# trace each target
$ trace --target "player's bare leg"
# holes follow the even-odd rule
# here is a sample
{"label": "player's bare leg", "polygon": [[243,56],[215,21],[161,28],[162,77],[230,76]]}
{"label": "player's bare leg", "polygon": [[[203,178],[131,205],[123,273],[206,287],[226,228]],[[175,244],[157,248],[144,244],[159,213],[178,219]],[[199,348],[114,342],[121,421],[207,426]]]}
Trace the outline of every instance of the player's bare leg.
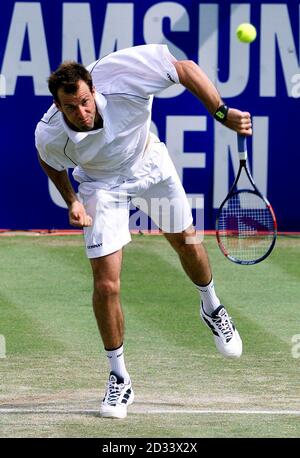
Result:
{"label": "player's bare leg", "polygon": [[207,285],[211,280],[212,275],[208,257],[205,247],[200,242],[196,235],[196,232],[192,225],[181,233],[164,233],[165,237],[178,254],[182,265],[189,278],[197,285]]}
{"label": "player's bare leg", "polygon": [[204,247],[197,237],[195,229],[192,226],[180,233],[164,233],[166,238],[178,254],[182,265],[189,278],[196,284],[201,296],[200,311],[200,315],[203,320],[212,331],[214,335],[215,343],[219,351],[226,357],[236,358],[241,356],[242,352],[242,342],[239,335],[226,310],[219,300],[215,292],[210,265],[207,253]]}
{"label": "player's bare leg", "polygon": [[124,317],[120,302],[120,277],[122,261],[122,249],[109,255],[98,258],[90,259],[94,278],[93,307],[98,326],[109,360],[111,370],[105,396],[101,404],[100,413],[102,417],[113,418],[124,418],[127,414],[127,406],[133,402],[134,396],[129,375],[126,369],[124,358],[123,346],[124,330]]}
{"label": "player's bare leg", "polygon": [[124,317],[120,302],[120,277],[122,261],[122,250],[99,258],[90,259],[94,280],[93,303],[94,311],[98,326],[105,348],[110,349],[118,348],[122,344],[124,335]]}

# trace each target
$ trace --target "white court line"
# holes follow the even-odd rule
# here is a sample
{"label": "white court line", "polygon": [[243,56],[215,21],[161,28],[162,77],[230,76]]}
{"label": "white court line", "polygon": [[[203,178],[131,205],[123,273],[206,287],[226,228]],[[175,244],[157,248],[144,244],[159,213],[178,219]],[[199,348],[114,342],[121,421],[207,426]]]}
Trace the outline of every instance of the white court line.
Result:
{"label": "white court line", "polygon": [[[267,415],[300,415],[300,410],[250,410],[242,409],[238,410],[204,409],[178,409],[170,410],[172,409],[142,410],[137,411],[131,410],[131,414],[168,414],[224,414]],[[8,414],[12,413],[27,414],[75,414],[99,414],[99,410],[95,409],[94,410],[88,409],[70,409],[66,410],[52,409],[38,409],[4,408],[0,408],[0,414]]]}

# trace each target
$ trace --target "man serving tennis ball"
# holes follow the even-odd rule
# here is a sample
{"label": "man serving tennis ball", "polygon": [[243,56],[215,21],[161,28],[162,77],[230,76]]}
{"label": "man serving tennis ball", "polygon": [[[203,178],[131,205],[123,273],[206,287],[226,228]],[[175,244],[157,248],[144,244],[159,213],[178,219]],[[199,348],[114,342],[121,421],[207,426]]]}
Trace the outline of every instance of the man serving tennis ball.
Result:
{"label": "man serving tennis ball", "polygon": [[[182,84],[202,102],[210,114],[227,127],[245,135],[252,135],[250,114],[226,106],[212,83],[196,63],[189,61],[177,61],[170,53],[166,45],[144,45],[121,50],[111,54],[85,68],[74,62],[64,62],[47,80],[55,102],[38,124],[36,130],[36,142],[41,166],[56,186],[68,206],[70,224],[76,227],[83,227],[87,255],[90,260],[94,279],[93,308],[103,343],[109,359],[110,373],[106,393],[100,407],[100,413],[102,417],[123,418],[127,416],[127,406],[133,402],[134,396],[130,378],[125,365],[123,345],[124,335],[124,319],[120,301],[120,278],[122,259],[122,248],[131,240],[128,226],[130,201],[139,198],[151,217],[164,233],[165,237],[178,254],[183,268],[200,293],[200,315],[213,333],[217,348],[224,356],[235,358],[242,354],[242,343],[237,331],[215,292],[209,260],[204,247],[197,241],[190,207],[184,190],[164,144],[149,131],[153,95],[174,84]],[[152,209],[151,201],[157,198],[172,202],[172,212],[156,214]],[[79,200],[70,182],[66,169],[74,167],[73,176],[79,183]]]}

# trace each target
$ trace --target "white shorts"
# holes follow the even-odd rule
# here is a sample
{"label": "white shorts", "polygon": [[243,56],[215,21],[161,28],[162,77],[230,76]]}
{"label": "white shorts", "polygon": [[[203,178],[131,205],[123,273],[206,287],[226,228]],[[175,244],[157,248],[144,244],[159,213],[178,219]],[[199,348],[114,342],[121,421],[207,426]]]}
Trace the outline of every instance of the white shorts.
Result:
{"label": "white shorts", "polygon": [[131,241],[129,226],[129,219],[131,202],[150,217],[161,230],[168,233],[178,233],[188,228],[193,222],[191,209],[184,190],[172,161],[164,143],[152,139],[145,153],[145,161],[135,173],[133,178],[123,180],[116,186],[110,187],[100,181],[84,182],[79,185],[79,194],[87,212],[93,218],[93,226],[84,228],[84,234],[87,258],[95,258],[110,254],[118,250]]}

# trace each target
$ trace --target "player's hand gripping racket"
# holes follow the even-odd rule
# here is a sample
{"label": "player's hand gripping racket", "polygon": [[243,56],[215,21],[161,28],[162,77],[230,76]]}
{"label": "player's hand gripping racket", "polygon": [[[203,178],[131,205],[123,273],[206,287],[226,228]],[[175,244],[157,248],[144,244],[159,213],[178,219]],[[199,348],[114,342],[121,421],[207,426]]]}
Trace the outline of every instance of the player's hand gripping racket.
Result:
{"label": "player's hand gripping racket", "polygon": [[[275,214],[270,204],[257,188],[247,167],[247,146],[246,137],[238,134],[238,149],[240,160],[239,170],[235,180],[227,196],[221,205],[217,215],[216,226],[216,235],[219,246],[224,255],[230,260],[236,263],[247,265],[259,263],[269,255],[274,247],[277,233],[277,226]],[[244,168],[246,174],[253,189],[245,189],[237,190],[237,184]]]}

